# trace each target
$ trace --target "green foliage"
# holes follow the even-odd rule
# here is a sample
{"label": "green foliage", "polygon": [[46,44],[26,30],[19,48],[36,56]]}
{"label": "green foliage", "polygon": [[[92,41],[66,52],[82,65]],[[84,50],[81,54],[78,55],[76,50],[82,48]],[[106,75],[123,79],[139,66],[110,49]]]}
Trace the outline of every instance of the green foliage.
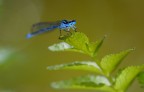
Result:
{"label": "green foliage", "polygon": [[124,51],[123,51],[119,53],[115,54],[106,55],[106,56],[102,58],[101,63],[100,63],[103,70],[106,74],[108,77],[109,75],[120,63],[124,58],[127,54],[128,56],[128,53],[132,51],[134,49],[129,49]]}
{"label": "green foliage", "polygon": [[67,36],[60,39],[63,39],[64,42],[63,42],[56,44],[53,45],[48,47],[49,50],[54,51],[74,51],[90,55],[92,57],[96,56],[97,53],[99,49],[102,44],[105,37],[102,39],[95,42],[89,42],[89,40],[85,34],[78,32],[74,33],[70,36],[68,38]]}
{"label": "green foliage", "polygon": [[52,83],[52,87],[59,89],[60,88],[72,88],[79,89],[83,88],[84,89],[94,89],[98,90],[107,91],[105,90],[113,91],[113,88],[111,88],[111,84],[107,78],[103,76],[89,75],[85,75],[87,76],[82,76],[78,77],[68,80],[66,80],[58,82],[54,82]]}
{"label": "green foliage", "polygon": [[139,83],[140,83],[142,88],[144,88],[144,72],[140,72],[142,73],[139,73],[138,78]]}
{"label": "green foliage", "polygon": [[52,66],[48,66],[47,69],[52,70],[56,70],[65,69],[78,70],[82,70],[94,72],[103,74],[102,73],[102,72],[101,68],[95,63],[97,62],[88,61],[84,61],[80,62],[76,61],[77,62],[73,62],[68,64],[63,64]]}
{"label": "green foliage", "polygon": [[128,67],[121,71],[121,72],[116,78],[116,80],[114,86],[115,89],[121,92],[123,92],[123,89],[125,91],[136,77],[144,68],[144,65],[140,65],[142,66],[132,66]]}
{"label": "green foliage", "polygon": [[55,44],[53,45],[48,47],[49,50],[54,51],[60,51],[73,50],[73,46],[70,45],[65,42],[61,42],[57,44]]}
{"label": "green foliage", "polygon": [[[140,72],[144,69],[144,65],[136,66],[129,66],[119,72],[117,72],[116,77],[112,75],[112,72],[116,70],[117,67],[121,62],[130,52],[134,50],[135,49],[127,49],[129,50],[122,51],[118,53],[114,54],[107,55],[102,58],[99,62],[95,60],[91,61],[76,61],[71,63],[65,64],[56,65],[47,67],[48,70],[58,70],[62,69],[77,70],[82,70],[92,72],[93,72],[97,75],[89,75],[73,78],[69,80],[65,80],[58,82],[56,82],[52,83],[52,87],[55,88],[60,89],[60,88],[79,89],[92,89],[99,90],[107,92],[125,92],[130,85],[137,76],[139,80],[139,81],[143,86],[144,84],[144,73],[142,73]],[[53,45],[48,47],[49,50],[54,51],[71,51],[78,52],[89,55],[92,59],[96,58],[98,51],[102,44],[105,38],[99,40],[95,42],[89,42],[89,40],[87,36],[83,33],[79,32],[75,32],[70,36],[64,36],[61,38],[62,42]],[[139,78],[138,76],[139,74]]]}

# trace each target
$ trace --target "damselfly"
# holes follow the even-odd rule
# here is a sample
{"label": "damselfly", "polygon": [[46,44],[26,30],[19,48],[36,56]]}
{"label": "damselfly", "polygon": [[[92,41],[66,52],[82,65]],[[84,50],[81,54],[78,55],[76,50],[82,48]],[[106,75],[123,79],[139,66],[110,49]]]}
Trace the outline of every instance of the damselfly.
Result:
{"label": "damselfly", "polygon": [[76,26],[75,28],[76,21],[74,20],[69,21],[65,20],[60,20],[62,21],[50,22],[43,22],[37,23],[32,26],[32,32],[28,33],[26,36],[26,38],[30,38],[37,35],[50,31],[51,31],[57,28],[60,30],[60,37],[62,35],[61,31],[63,30],[67,32],[71,33],[70,30],[71,29],[75,31],[76,31]]}

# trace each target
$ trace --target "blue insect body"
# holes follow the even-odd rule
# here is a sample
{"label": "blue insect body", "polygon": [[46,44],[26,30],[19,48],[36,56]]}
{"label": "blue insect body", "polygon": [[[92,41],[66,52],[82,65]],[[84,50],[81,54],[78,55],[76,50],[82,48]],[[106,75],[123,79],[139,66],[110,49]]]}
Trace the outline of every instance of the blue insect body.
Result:
{"label": "blue insect body", "polygon": [[67,32],[70,32],[70,27],[71,29],[76,31],[76,26],[75,28],[76,21],[74,20],[69,21],[65,20],[61,20],[63,21],[51,22],[43,22],[35,24],[32,26],[32,32],[27,34],[26,37],[26,38],[30,38],[37,35],[50,31],[51,31],[57,28],[60,30],[60,37],[61,35],[61,30],[63,30]]}

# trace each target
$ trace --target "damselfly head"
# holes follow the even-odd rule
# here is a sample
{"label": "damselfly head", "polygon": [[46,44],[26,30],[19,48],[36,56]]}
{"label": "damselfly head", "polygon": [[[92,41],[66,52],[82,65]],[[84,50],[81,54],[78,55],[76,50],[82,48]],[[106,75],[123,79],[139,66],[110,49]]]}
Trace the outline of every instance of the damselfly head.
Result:
{"label": "damselfly head", "polygon": [[60,21],[65,24],[68,24],[68,22],[69,21],[65,20]]}
{"label": "damselfly head", "polygon": [[70,22],[69,20],[69,25],[75,25],[76,23],[76,21],[75,20],[71,20]]}
{"label": "damselfly head", "polygon": [[76,22],[76,20],[72,20],[69,22]]}
{"label": "damselfly head", "polygon": [[74,28],[76,26],[73,26],[77,23],[76,22],[75,20],[68,21],[66,20],[62,20],[59,26],[60,30],[61,29]]}

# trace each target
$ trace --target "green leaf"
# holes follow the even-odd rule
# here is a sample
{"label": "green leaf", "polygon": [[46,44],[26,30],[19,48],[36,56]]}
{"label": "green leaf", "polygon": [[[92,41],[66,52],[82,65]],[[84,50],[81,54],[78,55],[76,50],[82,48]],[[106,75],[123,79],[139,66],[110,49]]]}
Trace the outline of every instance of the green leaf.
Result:
{"label": "green leaf", "polygon": [[103,90],[113,92],[113,89],[110,87],[111,85],[109,81],[106,77],[102,76],[88,75],[87,76],[83,76],[71,79],[72,80],[66,80],[58,82],[56,82],[52,83],[52,87],[58,89],[62,88],[77,89],[93,89],[100,90],[105,91]]}
{"label": "green leaf", "polygon": [[65,42],[60,42],[60,43],[49,46],[48,49],[52,51],[73,51],[77,52],[84,53],[83,51],[76,49],[72,46]]}
{"label": "green leaf", "polygon": [[96,56],[98,51],[102,44],[105,38],[104,36],[104,38],[95,42],[93,42],[89,43],[87,49],[88,47],[89,53],[92,57]]}
{"label": "green leaf", "polygon": [[89,54],[87,47],[87,45],[89,42],[87,36],[85,34],[78,32],[74,32],[71,36],[67,36],[67,35],[61,38],[60,39],[64,41],[65,42],[63,42],[56,44],[53,45],[48,47],[49,50],[54,51],[73,51],[82,53],[87,54]]}
{"label": "green leaf", "polygon": [[60,39],[64,41],[65,42],[63,42],[56,44],[53,45],[48,47],[49,50],[54,51],[73,51],[83,53],[91,56],[92,57],[96,56],[98,51],[101,46],[103,42],[105,37],[102,39],[95,42],[89,42],[88,38],[87,37],[84,33],[78,32],[74,32],[72,35],[68,36],[67,35],[61,38]]}
{"label": "green leaf", "polygon": [[63,64],[52,66],[48,66],[47,69],[52,70],[56,70],[65,69],[78,70],[82,70],[94,72],[102,74],[102,70],[101,69],[96,63],[96,62],[87,61],[79,62],[78,61],[71,63],[67,64]]}
{"label": "green leaf", "polygon": [[138,76],[138,80],[141,85],[142,88],[144,88],[144,72],[141,72]]}
{"label": "green leaf", "polygon": [[74,47],[65,42],[61,42],[57,44],[55,44],[53,45],[48,47],[49,50],[54,51],[63,51],[68,50],[73,48]]}
{"label": "green leaf", "polygon": [[134,50],[135,49],[130,49],[123,51],[119,53],[115,54],[106,55],[106,56],[102,58],[101,63],[100,62],[101,67],[107,76],[109,76],[109,75],[120,63],[128,54],[130,52]]}
{"label": "green leaf", "polygon": [[84,53],[88,53],[87,45],[89,42],[89,40],[85,34],[80,32],[74,32],[73,34],[65,39],[64,40],[64,41],[72,46],[73,46],[73,48]]}
{"label": "green leaf", "polygon": [[53,45],[48,47],[49,50],[54,51],[73,51],[83,53],[91,56],[92,57],[96,57],[97,53],[103,42],[105,37],[102,39],[95,42],[92,42],[90,43],[86,35],[80,32],[74,32],[71,36],[67,36],[67,35],[61,38],[61,40],[65,41],[63,42],[59,42],[61,43],[55,44]]}
{"label": "green leaf", "polygon": [[132,82],[136,77],[142,70],[143,68],[144,70],[144,65],[140,66],[131,66],[126,68],[122,71],[121,72],[116,78],[115,82],[114,87],[118,92],[125,92],[128,87],[129,87]]}

